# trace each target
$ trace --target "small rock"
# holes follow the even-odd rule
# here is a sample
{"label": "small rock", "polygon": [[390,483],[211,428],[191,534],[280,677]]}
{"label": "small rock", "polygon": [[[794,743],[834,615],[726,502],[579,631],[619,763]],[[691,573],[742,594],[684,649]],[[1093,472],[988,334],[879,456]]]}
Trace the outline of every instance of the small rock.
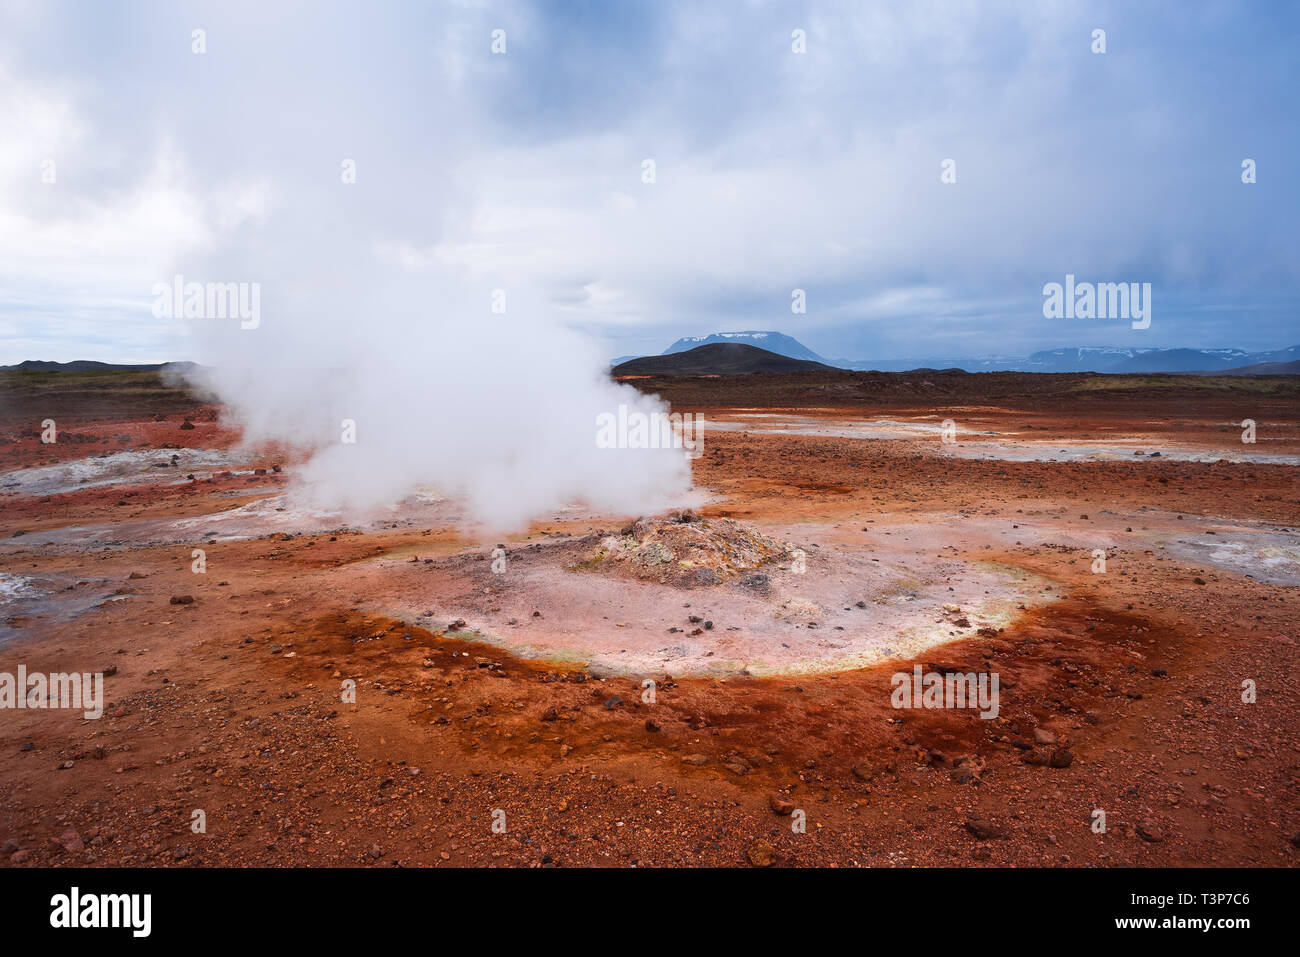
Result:
{"label": "small rock", "polygon": [[769,794],[769,804],[773,812],[778,815],[785,816],[791,815],[796,807],[794,803],[783,795],[776,793]]}
{"label": "small rock", "polygon": [[59,840],[59,842],[65,851],[69,853],[75,853],[84,849],[84,842],[82,838],[75,828],[69,827],[64,831]]}
{"label": "small rock", "polygon": [[1006,836],[1003,828],[991,821],[977,817],[971,817],[964,823],[964,827],[975,837],[980,840],[1000,839]]}
{"label": "small rock", "polygon": [[1141,839],[1150,843],[1157,843],[1162,842],[1165,838],[1165,834],[1162,828],[1155,822],[1150,819],[1143,819],[1136,824],[1136,832]]}
{"label": "small rock", "polygon": [[936,749],[931,749],[925,754],[924,763],[933,767],[947,767],[951,765],[949,758],[943,752]]}
{"label": "small rock", "polygon": [[747,856],[751,864],[756,867],[768,867],[776,862],[776,854],[771,845],[764,841],[759,841],[748,847]]}

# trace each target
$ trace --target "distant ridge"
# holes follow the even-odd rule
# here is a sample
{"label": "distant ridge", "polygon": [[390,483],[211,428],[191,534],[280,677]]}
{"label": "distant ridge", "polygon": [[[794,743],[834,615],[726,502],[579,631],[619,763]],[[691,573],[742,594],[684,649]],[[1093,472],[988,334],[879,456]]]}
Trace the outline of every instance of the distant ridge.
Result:
{"label": "distant ridge", "polygon": [[1248,361],[1248,356],[1235,350],[1168,349],[1145,352],[1117,363],[1104,371],[1113,373],[1181,372],[1226,369],[1236,367]]}
{"label": "distant ridge", "polygon": [[631,359],[612,368],[613,376],[644,375],[732,375],[766,372],[838,371],[825,363],[793,358],[743,343],[727,342],[716,342],[669,354]]}
{"label": "distant ridge", "polygon": [[1027,356],[990,356],[975,358],[934,357],[876,360],[835,360],[835,364],[844,368],[863,371],[907,371],[923,367],[935,368],[956,367],[969,372],[991,372],[1002,371],[1058,373],[1091,372],[1114,374],[1226,372],[1262,364],[1286,364],[1300,359],[1300,345],[1284,349],[1251,353],[1238,349],[1177,349],[1110,347],[1073,347],[1039,351]]}
{"label": "distant ridge", "polygon": [[75,360],[67,362],[61,362],[45,360],[26,360],[14,365],[0,366],[0,371],[52,371],[77,372],[100,371],[154,371],[166,368],[176,369],[194,367],[195,363],[186,361],[145,364],[120,364],[89,360]]}
{"label": "distant ridge", "polygon": [[668,355],[687,351],[705,345],[724,343],[745,344],[791,358],[829,364],[828,361],[791,337],[775,331],[718,332],[702,337],[683,337],[672,344],[662,355]]}
{"label": "distant ridge", "polygon": [[1269,362],[1259,363],[1222,370],[1216,370],[1200,373],[1206,375],[1249,376],[1258,375],[1300,375],[1300,359],[1288,362]]}

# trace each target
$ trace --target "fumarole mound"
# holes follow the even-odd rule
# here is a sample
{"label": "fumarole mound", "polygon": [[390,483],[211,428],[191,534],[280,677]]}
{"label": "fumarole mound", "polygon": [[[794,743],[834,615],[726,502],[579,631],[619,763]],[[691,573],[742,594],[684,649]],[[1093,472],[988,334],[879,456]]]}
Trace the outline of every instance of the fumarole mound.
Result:
{"label": "fumarole mound", "polygon": [[786,545],[763,535],[753,528],[726,518],[700,518],[686,512],[669,519],[639,519],[622,529],[620,534],[603,537],[592,553],[574,567],[689,588],[717,584],[754,572],[763,565],[785,558],[789,553]]}

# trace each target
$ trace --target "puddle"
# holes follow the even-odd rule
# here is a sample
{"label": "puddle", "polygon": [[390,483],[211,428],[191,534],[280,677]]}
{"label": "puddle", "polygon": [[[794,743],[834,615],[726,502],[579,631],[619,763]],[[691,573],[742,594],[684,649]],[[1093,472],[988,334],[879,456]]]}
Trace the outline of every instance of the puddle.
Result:
{"label": "puddle", "polygon": [[[1294,455],[1187,447],[1171,449],[1152,437],[1119,438],[1105,445],[1008,439],[961,441],[951,444],[931,441],[942,432],[942,423],[882,419],[854,421],[772,413],[743,413],[726,420],[704,420],[705,430],[872,440],[925,439],[935,454],[962,458],[1027,462],[1147,461],[1217,462],[1289,465],[1300,465],[1300,455]],[[1015,437],[1021,433],[966,429],[957,424],[956,436]]]}
{"label": "puddle", "polygon": [[35,597],[39,592],[32,579],[3,572],[0,572],[0,606],[8,605],[23,598]]}
{"label": "puddle", "polygon": [[0,491],[28,496],[56,495],[96,487],[168,480],[187,474],[231,469],[233,464],[227,452],[216,450],[190,449],[150,449],[115,453],[105,456],[73,460],[52,465],[17,470],[0,475]]}
{"label": "puddle", "polygon": [[1279,454],[1234,452],[1200,449],[1173,449],[1163,446],[1156,447],[1159,455],[1149,454],[1154,443],[1134,440],[1128,445],[1118,444],[1109,446],[1079,445],[1068,443],[1022,443],[982,442],[941,445],[937,450],[939,454],[962,458],[1027,462],[1070,462],[1103,461],[1152,462],[1166,461],[1212,463],[1219,462],[1282,465],[1300,465],[1300,456]]}
{"label": "puddle", "polygon": [[180,536],[180,540],[187,540],[192,537],[210,537],[215,541],[233,541],[259,537],[278,532],[315,532],[338,528],[345,524],[341,512],[295,504],[289,494],[283,493],[264,498],[221,512],[167,522],[165,528]]}
{"label": "puddle", "polygon": [[1259,533],[1230,538],[1221,534],[1209,539],[1179,539],[1171,541],[1166,545],[1167,550],[1184,558],[1199,561],[1267,583],[1295,586],[1300,585],[1300,537],[1278,533]]}
{"label": "puddle", "polygon": [[63,576],[36,579],[0,571],[0,645],[24,635],[37,635],[50,624],[68,622],[114,598],[130,597],[108,595],[110,584],[104,579],[75,579]]}
{"label": "puddle", "polygon": [[[763,421],[703,420],[703,428],[707,430],[737,432],[754,432],[772,435],[799,435],[881,440],[937,437],[943,430],[940,422],[901,421],[884,419],[856,422],[837,419],[831,420],[808,416],[792,416],[768,413],[746,413],[733,417],[739,419]],[[1005,433],[973,431],[957,425],[957,435],[992,435]]]}

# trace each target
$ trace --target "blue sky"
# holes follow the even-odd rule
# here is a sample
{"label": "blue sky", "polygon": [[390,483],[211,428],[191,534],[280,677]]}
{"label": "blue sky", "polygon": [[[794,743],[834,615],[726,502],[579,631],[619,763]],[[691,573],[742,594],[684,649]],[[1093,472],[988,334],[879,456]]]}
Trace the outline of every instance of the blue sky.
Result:
{"label": "blue sky", "polygon": [[[152,286],[179,273],[195,280],[261,283],[266,325],[381,324],[419,304],[452,336],[458,323],[521,322],[542,313],[599,338],[609,356],[661,350],[677,336],[741,329],[780,329],[828,357],[980,356],[1076,345],[1274,348],[1300,343],[1296,91],[1300,86],[1300,12],[1280,3],[447,3],[0,3],[0,364],[34,358],[140,361],[212,357],[209,331],[152,315]],[[1041,287],[1069,273],[1082,280],[1151,282],[1153,323],[1142,331],[1116,320],[1046,320]],[[498,287],[526,305],[501,318],[477,310]],[[790,313],[792,289],[806,290],[807,313]],[[357,183],[340,183],[342,160],[356,160]],[[1240,182],[1244,158],[1257,162],[1257,183]],[[1106,53],[1091,52],[1093,30],[1106,30]],[[943,160],[955,160],[956,183],[940,182]],[[506,53],[492,53],[492,31],[505,30]],[[193,29],[205,30],[206,53],[192,52]],[[806,53],[792,52],[793,30],[805,31]],[[655,183],[642,182],[643,160],[655,160]]]}

